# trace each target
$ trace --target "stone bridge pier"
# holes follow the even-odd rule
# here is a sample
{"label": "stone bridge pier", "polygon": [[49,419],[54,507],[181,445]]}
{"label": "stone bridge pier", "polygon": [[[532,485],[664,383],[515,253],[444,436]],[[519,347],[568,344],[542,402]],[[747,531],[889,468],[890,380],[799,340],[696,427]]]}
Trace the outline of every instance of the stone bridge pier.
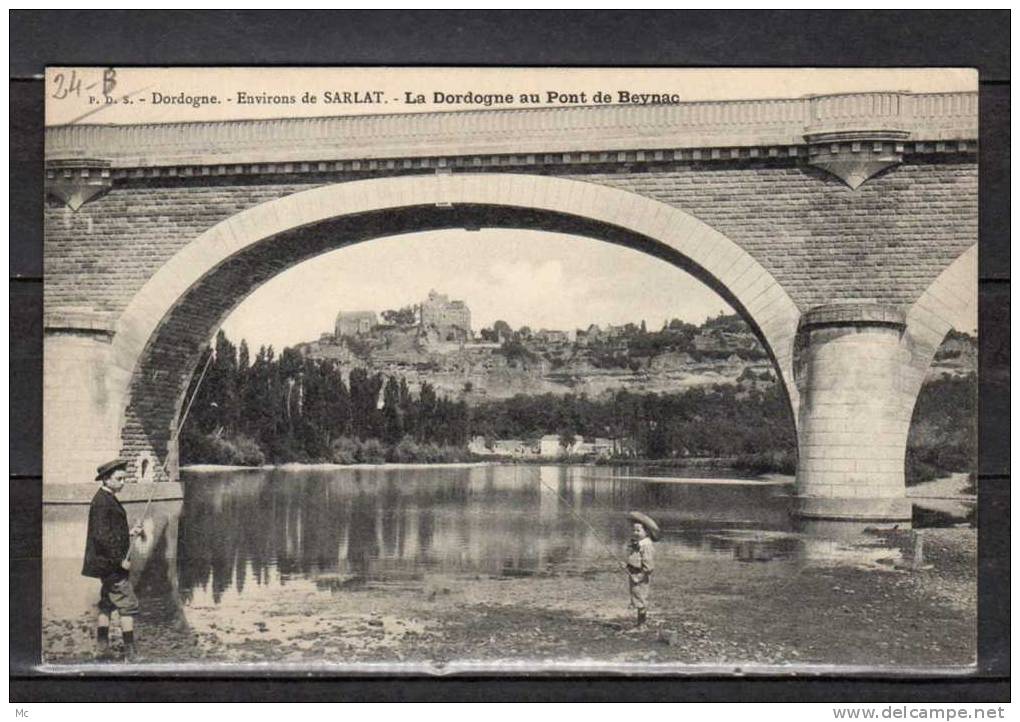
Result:
{"label": "stone bridge pier", "polygon": [[906,441],[914,402],[912,391],[904,385],[911,355],[901,342],[906,328],[905,317],[899,309],[872,304],[820,305],[801,316],[794,373],[801,400],[798,434],[797,490],[801,498],[800,515],[828,519],[910,520],[912,510],[904,495],[904,472]]}
{"label": "stone bridge pier", "polygon": [[678,267],[713,289],[747,321],[771,357],[796,425],[798,513],[808,518],[902,522],[910,519],[904,481],[906,443],[915,401],[938,346],[974,298],[977,258],[977,93],[917,94],[891,92],[750,101],[684,103],[674,106],[573,108],[126,126],[72,126],[47,129],[47,203],[45,211],[44,485],[89,483],[99,462],[123,453],[138,480],[177,478],[176,429],[189,382],[215,331],[248,294],[293,265],[356,243],[422,231],[492,227],[565,233],[632,248]]}

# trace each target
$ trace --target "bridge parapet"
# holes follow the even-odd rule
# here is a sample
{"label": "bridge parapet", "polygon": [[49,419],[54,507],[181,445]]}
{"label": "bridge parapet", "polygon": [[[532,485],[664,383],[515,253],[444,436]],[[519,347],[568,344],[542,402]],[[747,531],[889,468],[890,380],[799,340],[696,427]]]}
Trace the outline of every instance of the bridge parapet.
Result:
{"label": "bridge parapet", "polygon": [[[199,174],[281,172],[252,164],[296,163],[282,172],[335,170],[329,163],[363,161],[506,156],[506,166],[542,154],[568,154],[555,162],[612,162],[635,159],[614,153],[651,152],[647,160],[696,160],[731,159],[734,149],[763,149],[761,155],[797,155],[808,134],[847,130],[898,131],[911,141],[948,144],[952,150],[977,140],[977,92],[910,94],[903,91],[816,96],[803,98],[689,102],[670,105],[575,106],[559,108],[514,109],[134,125],[80,125],[51,127],[46,130],[46,160],[101,157],[123,176],[125,170],[179,166],[214,167]],[[726,149],[730,152],[691,155],[694,149]]]}
{"label": "bridge parapet", "polygon": [[977,93],[966,92],[913,94],[905,92],[887,92],[883,93],[858,93],[816,96],[811,98],[807,132],[886,127],[910,132],[912,137],[923,140],[940,140],[947,132],[952,135],[968,131],[973,134],[962,137],[977,137]]}

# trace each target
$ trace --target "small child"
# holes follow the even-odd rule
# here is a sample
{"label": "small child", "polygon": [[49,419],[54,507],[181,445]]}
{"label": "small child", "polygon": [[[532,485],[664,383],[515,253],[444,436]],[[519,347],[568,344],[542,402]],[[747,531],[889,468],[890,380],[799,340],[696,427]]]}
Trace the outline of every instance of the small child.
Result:
{"label": "small child", "polygon": [[647,608],[651,577],[654,567],[654,547],[653,540],[659,537],[659,526],[649,517],[639,512],[630,512],[629,517],[633,523],[630,541],[627,546],[626,570],[629,577],[630,605],[637,609],[637,628],[646,624]]}

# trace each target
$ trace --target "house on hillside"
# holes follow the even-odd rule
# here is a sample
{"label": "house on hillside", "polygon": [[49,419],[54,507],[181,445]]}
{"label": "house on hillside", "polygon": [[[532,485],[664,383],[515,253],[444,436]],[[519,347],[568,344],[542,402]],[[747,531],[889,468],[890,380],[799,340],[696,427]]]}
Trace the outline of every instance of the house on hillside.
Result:
{"label": "house on hillside", "polygon": [[543,436],[539,441],[538,455],[544,459],[555,459],[567,457],[602,458],[609,458],[615,453],[617,446],[615,440],[601,437],[588,438],[586,439],[576,435],[574,441],[569,447],[563,448],[559,435],[549,434]]}
{"label": "house on hillside", "polygon": [[569,339],[567,332],[560,330],[556,330],[542,329],[534,334],[533,340],[543,344],[556,345],[568,343]]}
{"label": "house on hillside", "polygon": [[576,440],[570,451],[571,455],[580,456],[588,458],[608,458],[612,456],[616,449],[616,445],[615,440],[601,437],[595,437],[582,440]]}
{"label": "house on hillside", "polygon": [[541,437],[539,441],[539,457],[547,459],[553,459],[563,457],[569,453],[569,448],[565,449],[560,443],[560,439],[559,435],[553,434],[548,434]]}
{"label": "house on hillside", "polygon": [[344,337],[357,336],[369,334],[377,323],[376,313],[372,311],[360,311],[346,312],[342,311],[337,314],[335,325],[335,337],[338,341]]}
{"label": "house on hillside", "polygon": [[492,441],[492,446],[488,445],[484,436],[479,435],[472,438],[468,446],[469,452],[481,456],[489,456],[509,458],[524,458],[534,456],[534,447],[521,439],[500,439]]}

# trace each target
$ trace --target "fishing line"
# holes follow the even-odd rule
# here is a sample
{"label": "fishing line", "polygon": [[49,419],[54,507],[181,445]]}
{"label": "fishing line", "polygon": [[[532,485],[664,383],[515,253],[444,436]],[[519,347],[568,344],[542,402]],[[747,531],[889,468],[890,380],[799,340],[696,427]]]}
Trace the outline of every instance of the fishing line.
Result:
{"label": "fishing line", "polygon": [[[187,404],[175,431],[168,443],[168,452],[161,468],[161,472],[165,475],[171,456],[169,452],[170,445],[179,438],[203,380],[214,356],[210,348],[209,353],[200,375]],[[153,482],[142,516],[137,524],[143,523],[148,516],[158,482]],[[129,561],[134,547],[133,543],[128,550],[125,561]]]}
{"label": "fishing line", "polygon": [[602,545],[603,549],[613,561],[622,564],[608,544],[590,522],[585,518],[573,510],[571,502],[568,500],[554,488],[539,478],[539,483],[546,488],[551,491],[563,502],[570,513],[588,527],[598,542]]}

